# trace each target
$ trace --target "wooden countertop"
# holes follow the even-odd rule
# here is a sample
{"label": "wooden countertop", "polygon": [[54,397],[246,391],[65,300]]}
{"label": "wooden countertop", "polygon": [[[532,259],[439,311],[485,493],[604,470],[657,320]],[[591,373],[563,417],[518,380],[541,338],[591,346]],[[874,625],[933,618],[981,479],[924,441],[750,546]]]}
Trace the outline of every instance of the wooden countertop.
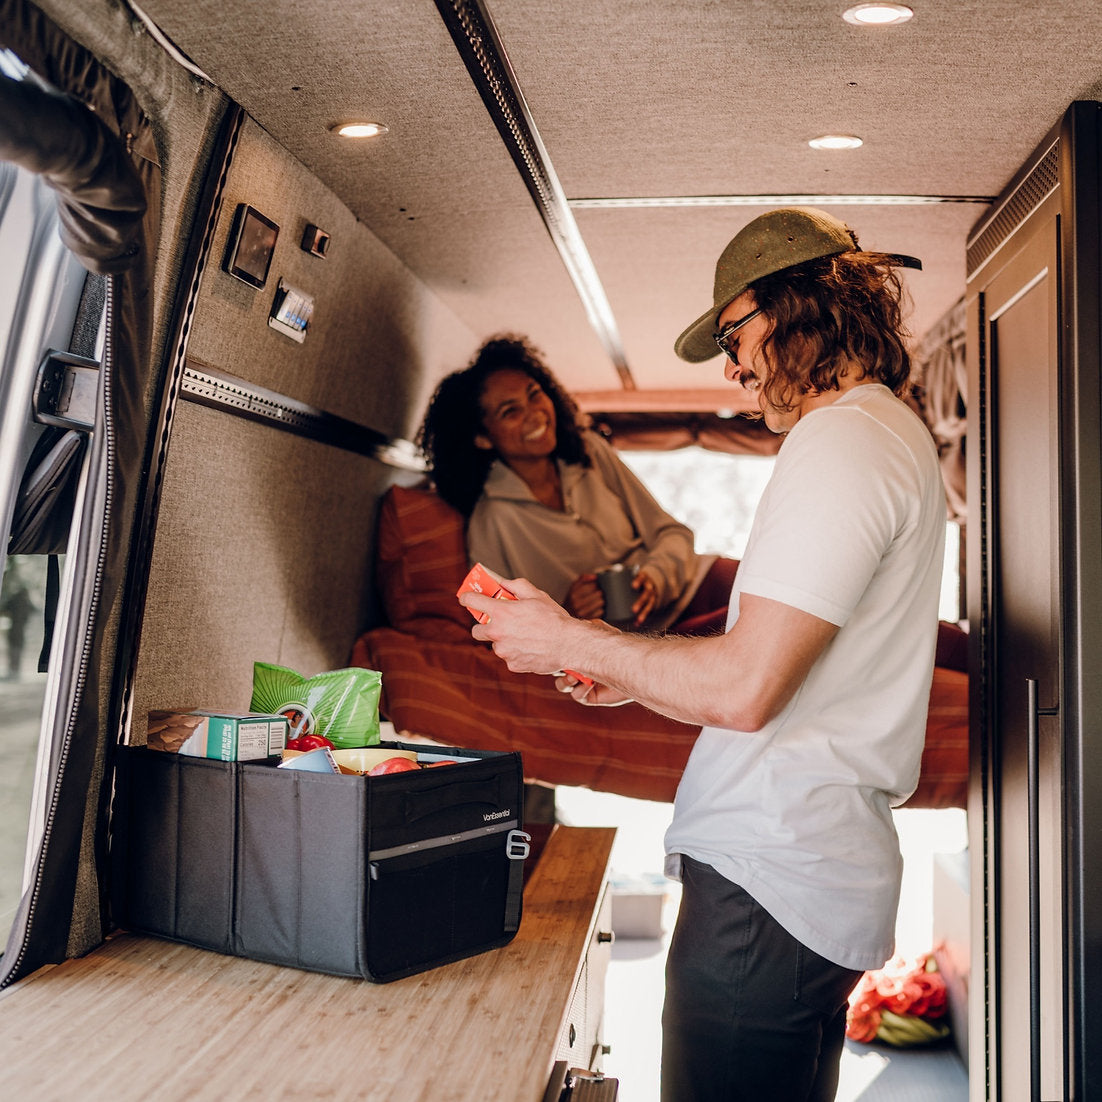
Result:
{"label": "wooden countertop", "polygon": [[120,933],[86,957],[44,969],[0,993],[0,1064],[6,1097],[90,1102],[195,1099],[384,1099],[399,1102],[464,1102],[500,1098],[516,1102],[541,1102],[574,987],[589,942],[615,832],[613,828],[575,828],[555,827],[526,887],[521,928],[509,946],[385,985],[306,972],[232,957],[148,937]]}

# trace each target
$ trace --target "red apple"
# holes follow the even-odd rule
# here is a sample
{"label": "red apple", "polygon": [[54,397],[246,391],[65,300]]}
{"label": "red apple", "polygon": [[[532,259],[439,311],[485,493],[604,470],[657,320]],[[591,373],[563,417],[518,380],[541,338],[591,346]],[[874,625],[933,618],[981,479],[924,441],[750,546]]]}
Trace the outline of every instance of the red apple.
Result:
{"label": "red apple", "polygon": [[368,777],[419,769],[417,763],[409,758],[401,757],[393,757],[384,760],[373,767],[368,772]]}
{"label": "red apple", "polygon": [[326,737],[315,734],[309,734],[298,738],[298,745],[294,748],[305,752],[323,747],[329,748],[330,750],[335,749],[335,745]]}

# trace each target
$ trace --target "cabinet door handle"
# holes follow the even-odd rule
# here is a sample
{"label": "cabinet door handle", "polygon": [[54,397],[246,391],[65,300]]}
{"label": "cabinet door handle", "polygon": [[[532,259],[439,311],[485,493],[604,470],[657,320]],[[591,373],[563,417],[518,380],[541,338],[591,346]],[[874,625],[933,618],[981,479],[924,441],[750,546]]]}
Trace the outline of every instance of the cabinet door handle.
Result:
{"label": "cabinet door handle", "polygon": [[1027,784],[1029,960],[1030,1024],[1030,1095],[1032,1102],[1040,1102],[1041,1058],[1040,1050],[1041,1022],[1040,901],[1039,734],[1039,716],[1058,716],[1059,708],[1039,708],[1038,703],[1038,680],[1030,678],[1026,680],[1027,694]]}

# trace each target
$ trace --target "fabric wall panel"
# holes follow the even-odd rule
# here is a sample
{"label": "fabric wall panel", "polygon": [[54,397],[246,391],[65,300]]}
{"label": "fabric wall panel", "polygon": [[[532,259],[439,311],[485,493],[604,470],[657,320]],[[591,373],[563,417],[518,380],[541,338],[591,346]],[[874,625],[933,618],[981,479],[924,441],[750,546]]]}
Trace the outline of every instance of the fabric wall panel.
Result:
{"label": "fabric wall panel", "polygon": [[253,661],[265,661],[287,666],[307,675],[344,666],[370,600],[373,503],[390,475],[377,461],[184,401],[177,408],[171,459],[164,484],[135,688],[130,741],[144,743],[147,711],[152,708],[203,707],[247,710],[251,695]]}
{"label": "fabric wall panel", "polygon": [[[189,358],[394,436],[407,437],[414,434],[435,380],[446,370],[461,366],[482,337],[470,331],[335,197],[256,125],[247,120],[234,156],[189,345]],[[221,268],[237,205],[246,202],[277,223],[280,229],[266,286],[257,290]],[[315,298],[315,310],[309,331],[302,345],[268,326],[267,321],[280,278]],[[310,222],[332,235],[327,257],[317,258],[301,248],[303,232]],[[354,147],[349,156],[371,156],[370,151]]]}

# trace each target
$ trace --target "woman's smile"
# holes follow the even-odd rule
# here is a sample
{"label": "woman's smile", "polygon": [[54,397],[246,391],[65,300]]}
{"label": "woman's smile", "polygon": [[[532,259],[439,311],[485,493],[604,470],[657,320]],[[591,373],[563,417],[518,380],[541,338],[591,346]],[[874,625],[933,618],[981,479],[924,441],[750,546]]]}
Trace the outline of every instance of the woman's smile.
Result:
{"label": "woman's smile", "polygon": [[518,369],[506,368],[493,373],[486,381],[480,399],[483,416],[483,432],[476,440],[480,447],[490,447],[507,463],[550,457],[557,444],[555,410],[552,401],[536,380]]}

